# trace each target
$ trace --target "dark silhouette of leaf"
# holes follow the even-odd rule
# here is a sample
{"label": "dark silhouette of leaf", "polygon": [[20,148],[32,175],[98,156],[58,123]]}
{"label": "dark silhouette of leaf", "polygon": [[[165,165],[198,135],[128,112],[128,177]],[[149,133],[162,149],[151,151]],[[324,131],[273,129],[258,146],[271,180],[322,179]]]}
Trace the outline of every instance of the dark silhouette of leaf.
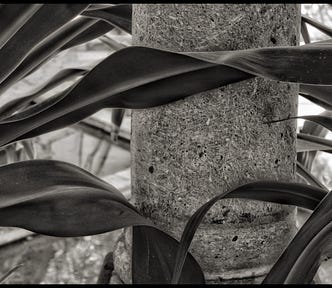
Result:
{"label": "dark silhouette of leaf", "polygon": [[313,175],[300,163],[297,160],[297,173],[302,177],[310,184],[319,188],[327,190],[327,188]]}
{"label": "dark silhouette of leaf", "polygon": [[[327,56],[331,49],[322,49],[319,45],[304,47],[281,48],[262,48],[238,51],[201,52],[193,53],[177,53],[143,47],[130,47],[117,51],[100,63],[76,84],[65,96],[60,95],[60,101],[54,101],[52,105],[40,106],[43,111],[31,117],[24,117],[24,124],[18,120],[10,123],[2,122],[0,126],[2,133],[0,137],[0,145],[5,145],[11,142],[32,137],[73,124],[103,108],[127,108],[134,109],[154,107],[176,101],[197,93],[254,77],[243,70],[250,71],[255,75],[281,81],[306,81],[310,83],[326,81],[330,83],[332,71]],[[315,77],[316,69],[327,69],[322,77]],[[311,70],[307,70],[307,62],[321,64],[313,66]],[[19,113],[28,114],[23,111],[18,113],[15,119],[20,119]]]}
{"label": "dark silhouette of leaf", "polygon": [[83,17],[84,16],[100,19],[105,21],[123,30],[128,33],[131,33],[131,29],[132,23],[131,24],[132,10],[132,5],[130,4],[122,4],[106,8],[94,10],[87,10],[82,13]]}
{"label": "dark silhouette of leaf", "polygon": [[41,234],[64,237],[91,235],[102,233],[133,225],[149,225],[150,222],[140,215],[137,211],[116,188],[78,167],[64,162],[45,160],[33,160],[15,163],[0,167],[0,181],[1,185],[0,198],[0,226],[12,226],[24,228]]}
{"label": "dark silhouette of leaf", "polygon": [[300,86],[300,90],[299,94],[307,99],[320,106],[328,110],[332,110],[332,86],[324,85],[311,85],[301,84]]}
{"label": "dark silhouette of leaf", "polygon": [[300,206],[309,209],[314,209],[325,196],[327,193],[325,190],[309,185],[297,183],[288,183],[272,181],[261,181],[243,185],[233,190],[224,192],[210,200],[199,208],[191,217],[187,223],[181,238],[180,245],[178,249],[172,277],[172,283],[174,284],[178,283],[180,273],[181,273],[185,257],[195,233],[199,225],[206,214],[209,210],[218,200],[228,198],[243,198],[247,199],[265,201],[283,204],[294,205]]}
{"label": "dark silhouette of leaf", "polygon": [[311,25],[319,30],[330,37],[332,37],[332,29],[326,26],[311,18],[307,16],[302,15],[301,20],[302,21]]}
{"label": "dark silhouette of leaf", "polygon": [[319,204],[288,246],[265,278],[262,284],[271,284],[275,283],[282,284],[294,284],[296,283],[307,284],[311,282],[322,260],[325,255],[331,255],[331,228],[332,214],[331,210],[332,200],[332,194],[328,193],[325,197]]}
{"label": "dark silhouette of leaf", "polygon": [[37,10],[41,8],[43,4],[23,4],[17,5],[7,4],[3,4],[0,8],[0,28],[1,26],[0,35],[0,50],[6,42],[20,29]]}
{"label": "dark silhouette of leaf", "polygon": [[[71,237],[93,235],[131,226],[150,226],[134,231],[141,231],[140,235],[135,235],[136,244],[143,240],[145,245],[150,247],[150,251],[143,251],[143,258],[135,259],[133,270],[136,279],[139,283],[145,279],[151,279],[152,283],[156,281],[156,275],[162,279],[169,279],[169,271],[164,269],[164,265],[172,267],[179,242],[157,228],[151,221],[143,217],[126,199],[116,188],[79,167],[64,162],[48,160],[33,160],[19,162],[0,167],[0,226],[19,227],[46,235],[61,237]],[[182,279],[187,283],[192,276],[194,281],[205,281],[199,266],[193,257],[189,254]],[[151,271],[150,276],[136,274],[143,267]],[[157,263],[163,264],[154,268],[153,265]],[[144,239],[140,238],[143,232]],[[169,252],[164,254],[160,251]]]}
{"label": "dark silhouette of leaf", "polygon": [[1,67],[0,74],[0,83],[2,83],[16,68],[24,59],[31,50],[49,35],[61,27],[82,12],[89,4],[45,4],[30,17],[27,21],[7,42],[0,50]]}
{"label": "dark silhouette of leaf", "polygon": [[[175,254],[179,244],[176,240],[165,233],[152,227],[144,226],[133,227],[133,248],[132,263],[133,271],[132,280],[133,284],[169,284],[171,279],[172,272],[175,262]],[[199,265],[192,255],[188,254],[186,258],[184,268],[180,277],[179,284],[204,284],[205,281],[203,273]]]}
{"label": "dark silhouette of leaf", "polygon": [[85,30],[93,25],[97,20],[86,19],[82,17],[80,17],[68,23],[46,38],[41,42],[32,50],[12,73],[1,83],[0,88],[0,93],[2,93],[11,86],[24,77],[35,68],[44,63],[44,61],[48,59],[59,51],[60,48],[66,43]]}
{"label": "dark silhouette of leaf", "polygon": [[35,91],[25,96],[12,100],[0,107],[0,120],[4,120],[7,117],[23,108],[27,107],[30,103],[38,97],[47,92],[66,81],[71,80],[79,76],[85,75],[89,71],[84,69],[69,68],[62,70],[55,74],[52,78],[47,81],[41,86],[35,89]]}

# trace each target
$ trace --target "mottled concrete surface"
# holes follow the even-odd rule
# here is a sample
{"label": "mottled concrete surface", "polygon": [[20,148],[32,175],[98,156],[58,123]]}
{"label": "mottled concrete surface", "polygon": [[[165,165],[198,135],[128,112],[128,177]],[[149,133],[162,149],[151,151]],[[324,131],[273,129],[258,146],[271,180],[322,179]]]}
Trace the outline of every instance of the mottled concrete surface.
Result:
{"label": "mottled concrete surface", "polygon": [[[198,207],[217,194],[236,186],[255,180],[269,179],[293,181],[295,172],[295,145],[296,133],[295,120],[266,126],[263,122],[296,114],[298,86],[256,78],[202,93],[162,107],[136,111],[132,113],[132,186],[135,203],[143,213],[178,239],[186,222]],[[299,5],[291,4],[268,5],[264,4],[237,5],[233,4],[168,4],[146,5],[134,5],[133,24],[133,44],[177,51],[204,51],[244,49],[256,47],[295,45],[299,42]],[[223,200],[211,209],[195,237],[192,251],[205,271],[207,278],[220,279],[259,275],[266,273],[295,232],[294,208],[245,200]]]}

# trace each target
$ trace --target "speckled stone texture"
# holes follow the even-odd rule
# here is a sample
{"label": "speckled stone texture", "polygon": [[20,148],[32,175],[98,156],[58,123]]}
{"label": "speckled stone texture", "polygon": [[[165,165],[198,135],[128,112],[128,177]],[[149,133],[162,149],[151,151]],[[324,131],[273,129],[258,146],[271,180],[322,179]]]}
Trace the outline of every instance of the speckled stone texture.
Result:
{"label": "speckled stone texture", "polygon": [[[132,190],[136,206],[148,217],[179,240],[188,218],[204,203],[219,193],[255,180],[275,179],[294,182],[296,153],[295,149],[296,133],[296,121],[288,121],[270,125],[262,123],[271,120],[296,115],[298,85],[277,82],[259,78],[249,80],[208,91],[162,107],[133,111],[131,144],[132,162]],[[295,4],[139,4],[133,8],[133,44],[137,45],[179,51],[202,51],[233,50],[272,46],[299,45],[300,6]],[[191,251],[201,265],[208,281],[214,283],[239,281],[243,283],[259,282],[279,256],[296,231],[293,207],[247,200],[229,199],[218,202],[208,213],[194,239]]]}

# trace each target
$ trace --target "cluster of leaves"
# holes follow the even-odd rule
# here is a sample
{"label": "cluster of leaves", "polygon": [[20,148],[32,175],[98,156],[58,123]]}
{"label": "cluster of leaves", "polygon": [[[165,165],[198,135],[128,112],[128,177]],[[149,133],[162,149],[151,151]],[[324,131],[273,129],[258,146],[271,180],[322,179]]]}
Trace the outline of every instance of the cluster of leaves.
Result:
{"label": "cluster of leaves", "polygon": [[[264,283],[310,283],[324,257],[329,257],[329,239],[331,223],[331,197],[326,188],[315,179],[308,170],[309,157],[318,150],[331,152],[332,142],[319,135],[309,135],[302,131],[298,136],[298,151],[302,153],[298,163],[298,172],[309,184],[273,182],[256,182],[241,186],[217,196],[201,207],[189,220],[179,242],[161,230],[130,204],[116,188],[82,169],[64,162],[45,160],[31,160],[0,166],[0,226],[12,226],[24,228],[42,234],[63,237],[93,235],[133,225],[133,283],[204,283],[204,275],[199,265],[188,250],[196,230],[204,216],[216,201],[225,198],[244,198],[299,206],[314,211],[265,278]],[[59,72],[33,93],[10,101],[0,108],[0,146],[5,149],[12,144],[73,124],[106,107],[117,109],[113,121],[118,127],[121,123],[124,108],[137,109],[154,107],[176,101],[200,92],[256,77],[262,77],[277,81],[300,83],[300,95],[330,111],[332,104],[332,44],[331,40],[311,43],[305,26],[307,22],[330,36],[331,29],[310,19],[302,17],[302,34],[307,44],[299,47],[284,47],[264,48],[236,51],[196,52],[177,53],[170,51],[140,47],[122,48],[106,58],[90,70],[80,69],[67,69]],[[93,4],[1,4],[0,9],[0,56],[2,67],[0,74],[0,96],[14,84],[31,74],[57,53],[101,36],[116,27],[131,33],[131,5]],[[332,115],[327,112],[321,115],[271,119],[270,123],[298,118],[302,118],[330,130],[332,126]],[[76,79],[70,87],[42,101],[38,97],[69,79]]]}

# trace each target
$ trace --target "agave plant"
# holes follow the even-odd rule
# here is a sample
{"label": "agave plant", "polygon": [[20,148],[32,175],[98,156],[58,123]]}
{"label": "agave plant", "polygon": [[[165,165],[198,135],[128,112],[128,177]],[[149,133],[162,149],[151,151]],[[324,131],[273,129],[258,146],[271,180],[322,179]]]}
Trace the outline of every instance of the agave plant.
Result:
{"label": "agave plant", "polygon": [[[79,167],[64,162],[48,160],[32,160],[15,162],[0,167],[0,227],[21,227],[41,234],[62,237],[87,236],[133,226],[133,283],[204,283],[204,275],[198,263],[188,250],[195,233],[204,216],[217,201],[223,198],[243,198],[292,205],[309,209],[313,212],[266,277],[263,283],[310,283],[322,261],[330,255],[331,197],[329,192],[309,171],[311,160],[305,160],[319,150],[331,152],[332,142],[315,133],[306,134],[305,128],[298,136],[298,151],[302,153],[299,157],[298,172],[309,184],[260,181],[240,186],[217,196],[202,206],[188,221],[180,242],[171,237],[139,212],[116,188]],[[104,108],[116,109],[112,120],[116,130],[120,127],[124,109],[150,108],[176,101],[200,92],[256,77],[262,77],[273,80],[300,84],[300,95],[329,110],[332,106],[332,44],[331,40],[311,43],[306,28],[306,23],[313,25],[328,35],[332,36],[331,29],[306,17],[302,17],[302,34],[307,44],[299,47],[284,47],[262,48],[234,51],[196,52],[181,53],[144,47],[124,47],[104,36],[104,41],[119,50],[107,57],[90,70],[80,69],[69,69],[61,71],[32,94],[10,100],[0,107],[0,147],[7,148],[16,143],[23,143],[36,136],[74,124]],[[0,75],[0,96],[13,85],[35,71],[59,52],[103,35],[115,27],[131,33],[131,5],[92,4],[2,4],[0,8],[0,57],[2,64]],[[330,112],[325,114],[277,119],[269,123],[301,118],[331,130],[332,118]],[[69,88],[43,100],[38,97],[70,78],[75,80]]]}

